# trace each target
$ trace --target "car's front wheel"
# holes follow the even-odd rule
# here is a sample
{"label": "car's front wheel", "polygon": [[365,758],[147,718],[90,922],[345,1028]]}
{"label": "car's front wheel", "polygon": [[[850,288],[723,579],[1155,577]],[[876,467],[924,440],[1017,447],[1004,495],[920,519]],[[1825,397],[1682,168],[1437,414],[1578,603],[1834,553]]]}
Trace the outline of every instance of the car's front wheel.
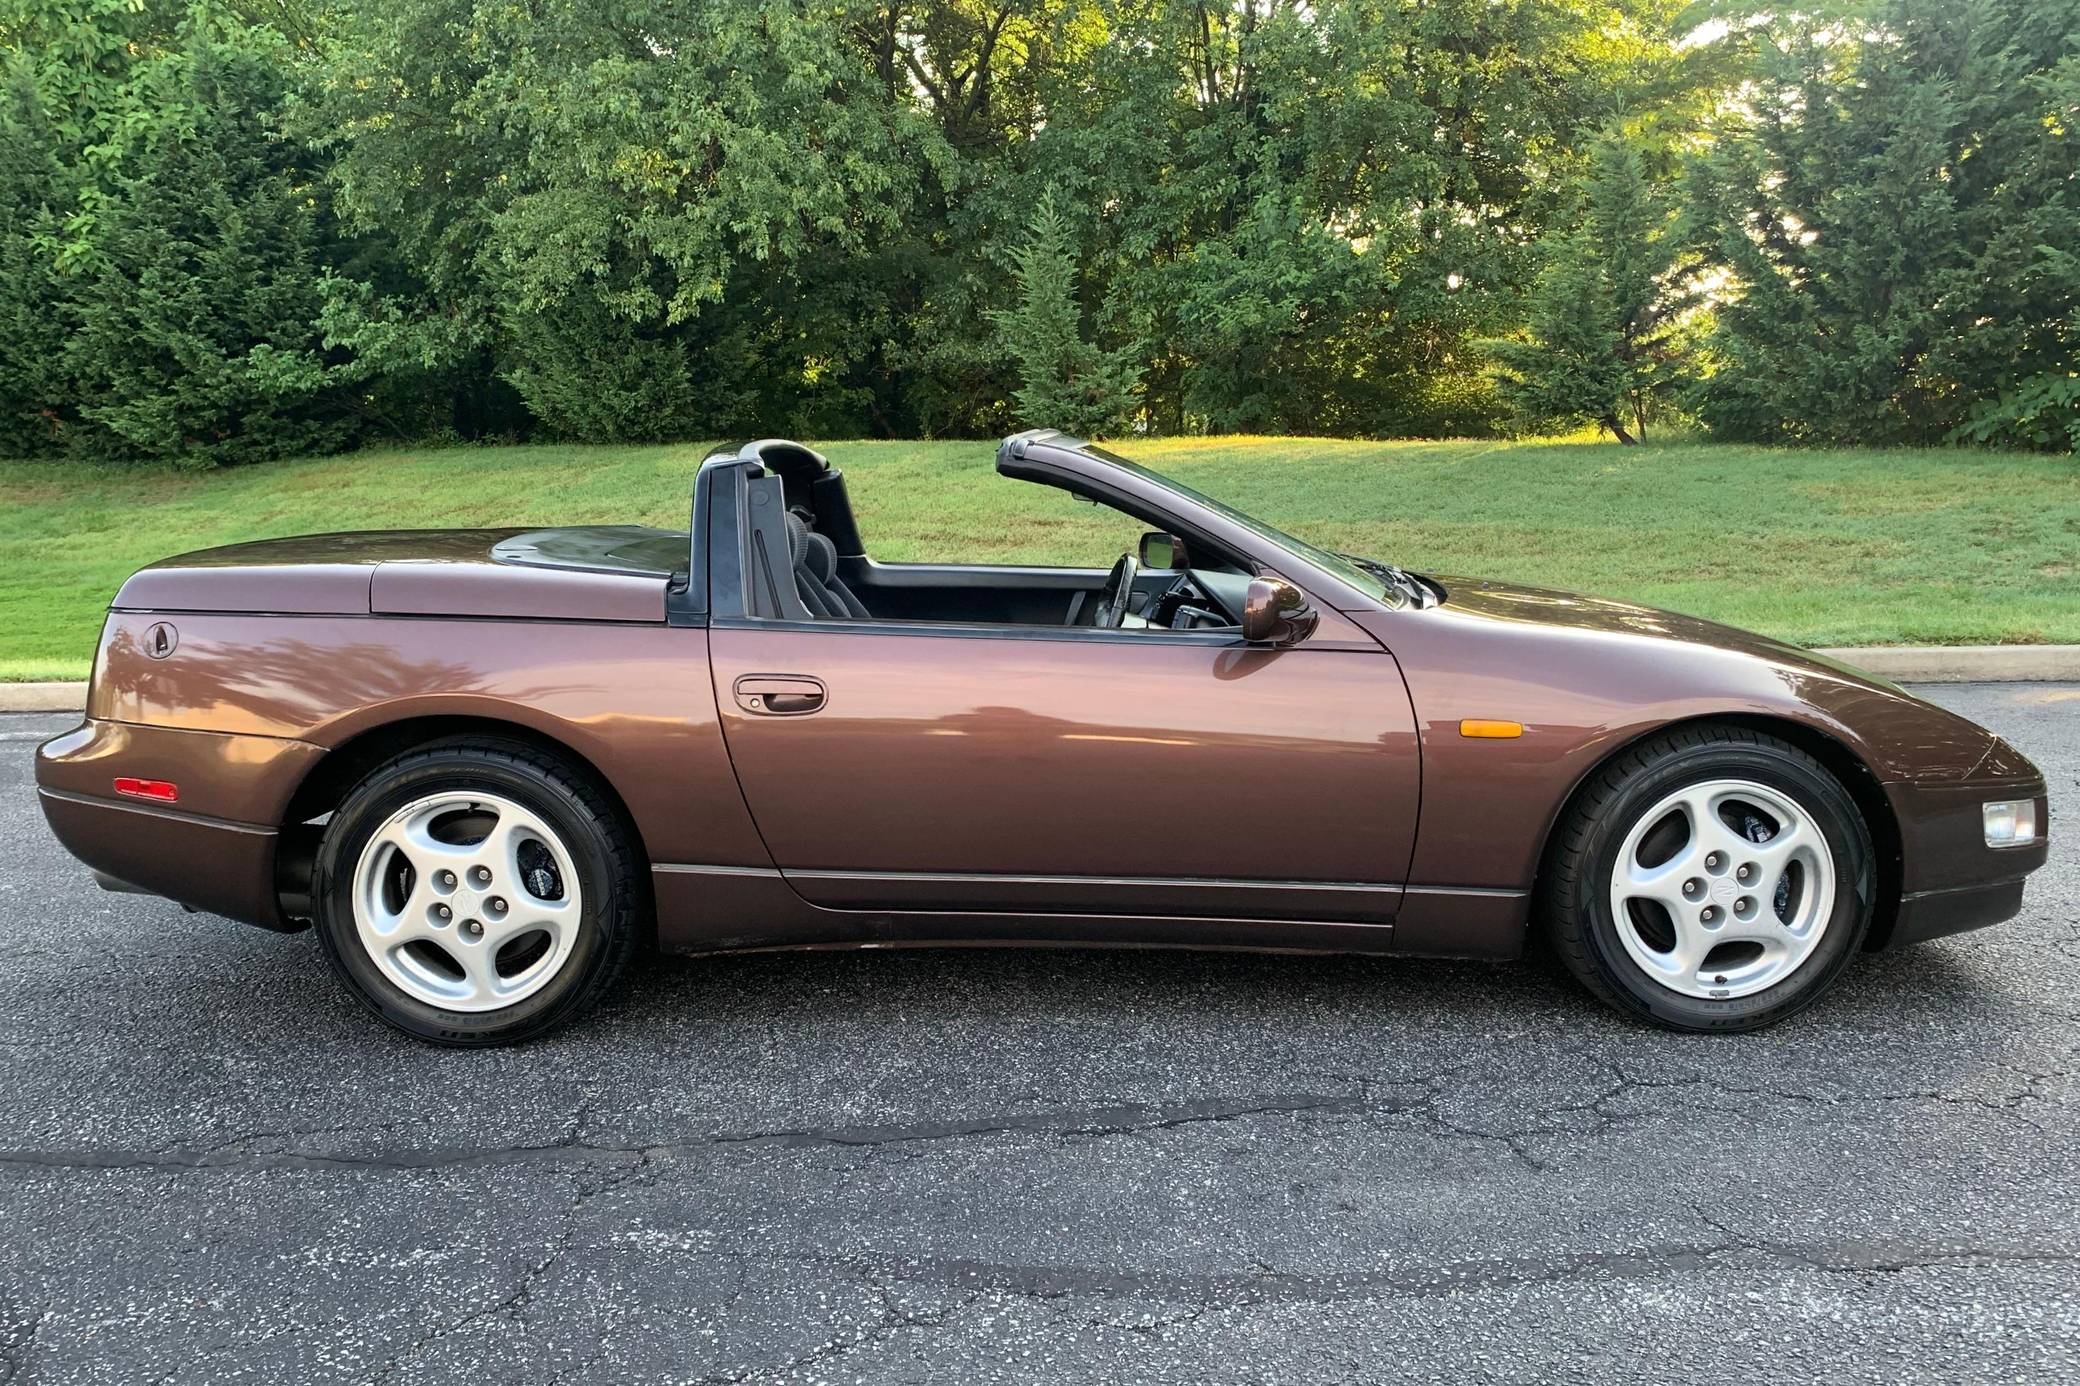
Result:
{"label": "car's front wheel", "polygon": [[536,1037],[576,1017],[606,992],[633,950],[642,898],[637,863],[611,808],[586,778],[550,754],[519,743],[473,738],[436,744],[401,755],[375,770],[350,792],[329,823],[319,852],[314,883],[318,935],[335,970],[356,995],[392,1026],[431,1042],[462,1046],[510,1043]]}
{"label": "car's front wheel", "polygon": [[1705,726],[1664,734],[1623,753],[1586,783],[1552,845],[1543,895],[1546,928],[1561,958],[1590,990],[1622,1011],[1678,1030],[1727,1031],[1766,1027],[1811,1003],[1834,981],[1862,941],[1873,911],[1873,852],[1869,832],[1853,799],[1822,764],[1784,741],[1740,728]]}

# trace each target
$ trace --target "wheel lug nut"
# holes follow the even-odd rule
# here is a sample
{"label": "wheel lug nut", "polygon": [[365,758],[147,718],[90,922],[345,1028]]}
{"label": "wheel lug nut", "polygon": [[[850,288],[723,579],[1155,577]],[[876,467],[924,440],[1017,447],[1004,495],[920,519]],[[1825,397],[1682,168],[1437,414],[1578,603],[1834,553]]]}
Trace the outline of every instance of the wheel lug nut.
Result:
{"label": "wheel lug nut", "polygon": [[445,889],[452,889],[456,884],[456,875],[450,870],[441,870],[436,877],[437,885]]}
{"label": "wheel lug nut", "polygon": [[439,904],[435,906],[434,913],[439,920],[446,921],[452,917],[452,908],[445,904]]}
{"label": "wheel lug nut", "polygon": [[1701,912],[1701,918],[1704,922],[1709,923],[1715,921],[1718,917],[1719,912],[1717,906],[1708,906]]}
{"label": "wheel lug nut", "polygon": [[466,922],[463,930],[472,937],[480,937],[484,931],[481,922],[473,919]]}
{"label": "wheel lug nut", "polygon": [[486,902],[487,911],[494,915],[503,915],[508,907],[503,898],[494,896],[489,898]]}
{"label": "wheel lug nut", "polygon": [[472,882],[480,886],[490,884],[491,874],[486,867],[479,866],[471,869],[470,875]]}

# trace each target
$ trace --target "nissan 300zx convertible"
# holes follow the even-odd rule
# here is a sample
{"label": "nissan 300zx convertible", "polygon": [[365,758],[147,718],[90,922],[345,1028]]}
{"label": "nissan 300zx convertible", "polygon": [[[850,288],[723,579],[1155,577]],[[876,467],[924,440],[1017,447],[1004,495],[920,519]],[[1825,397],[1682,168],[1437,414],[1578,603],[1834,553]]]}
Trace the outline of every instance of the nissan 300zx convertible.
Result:
{"label": "nissan 300zx convertible", "polygon": [[1173,946],[1514,957],[1535,928],[1592,993],[1631,1016],[1690,1031],[1755,1029],[1812,1003],[1862,950],[1890,948],[2010,918],[2048,848],[2045,781],[2018,751],[1978,726],[1832,660],[1736,630],[1638,606],[1402,569],[1320,549],[1103,450],[1044,430],[1006,440],[996,470],[1118,511],[1135,548],[1103,569],[888,563],[871,558],[841,472],[810,447],[772,439],[714,453],[697,470],[688,532],[629,527],[342,534],[237,545],[155,563],[123,584],[102,632],[84,725],[40,748],[40,801],[57,836],[102,882],[284,932],[311,926],[353,995],[405,1032],[459,1046],[517,1041],[566,1022],[607,992],[632,952],[975,943]]}

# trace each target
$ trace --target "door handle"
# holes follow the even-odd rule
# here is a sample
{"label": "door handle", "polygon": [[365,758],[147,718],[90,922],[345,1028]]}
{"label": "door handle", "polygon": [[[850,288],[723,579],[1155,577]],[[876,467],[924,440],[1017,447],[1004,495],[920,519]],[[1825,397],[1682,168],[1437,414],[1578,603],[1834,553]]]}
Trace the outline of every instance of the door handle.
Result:
{"label": "door handle", "polygon": [[824,706],[827,691],[821,681],[805,675],[742,675],[734,681],[733,690],[737,702],[745,711],[762,715],[791,716],[812,713]]}

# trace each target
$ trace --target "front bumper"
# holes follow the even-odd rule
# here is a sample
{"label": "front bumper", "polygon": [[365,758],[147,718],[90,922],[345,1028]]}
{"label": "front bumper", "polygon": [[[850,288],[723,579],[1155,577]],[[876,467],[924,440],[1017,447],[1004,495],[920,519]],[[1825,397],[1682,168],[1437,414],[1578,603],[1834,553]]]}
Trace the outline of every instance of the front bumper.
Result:
{"label": "front bumper", "polygon": [[2023,902],[2025,881],[2017,880],[1902,896],[1886,947],[1899,947],[2004,922],[2019,913]]}
{"label": "front bumper", "polygon": [[[2046,863],[2049,851],[2049,804],[2044,780],[2032,778],[1973,779],[1943,784],[1898,784],[1887,786],[1900,830],[1900,891],[1896,916],[1879,947],[1893,948],[2000,923],[2015,916],[2022,907],[2026,877]],[[1985,844],[1982,808],[1990,800],[2034,800],[2039,834],[2028,846],[1992,848]]]}

